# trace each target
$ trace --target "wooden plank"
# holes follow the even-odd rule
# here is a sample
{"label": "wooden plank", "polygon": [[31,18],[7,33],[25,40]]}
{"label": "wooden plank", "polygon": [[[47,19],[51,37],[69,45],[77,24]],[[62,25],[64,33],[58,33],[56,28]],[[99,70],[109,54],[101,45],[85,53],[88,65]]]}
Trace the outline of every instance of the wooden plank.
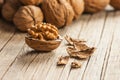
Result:
{"label": "wooden plank", "polygon": [[[98,13],[93,15],[92,16],[89,22],[86,26],[84,26],[83,30],[81,32],[80,36],[78,37],[83,38],[87,40],[87,43],[88,45],[97,47],[98,44],[100,40],[104,27],[105,18],[106,14],[105,12],[100,12],[102,13]],[[75,70],[74,69],[70,71],[70,73],[68,79],[69,80],[82,80],[82,75],[83,77],[84,72],[86,69],[87,65],[87,61],[84,61],[86,62],[81,64],[83,64],[82,67],[82,68]],[[96,51],[93,56],[94,58],[96,55]],[[92,80],[91,78],[90,80]]]}
{"label": "wooden plank", "polygon": [[[91,46],[96,46],[97,48],[94,55],[87,61],[84,62],[81,69],[70,69],[70,63],[75,60],[74,59],[70,59],[68,63],[65,67],[57,67],[56,64],[58,57],[62,56],[63,55],[68,55],[66,51],[65,52],[66,46],[66,42],[64,39],[63,41],[59,48],[51,52],[47,53],[34,52],[25,44],[24,46],[24,34],[17,33],[11,38],[7,44],[2,50],[0,53],[0,79],[7,80],[94,80],[111,80],[109,79],[115,80],[119,80],[120,68],[119,70],[120,64],[119,60],[120,53],[119,55],[120,50],[119,49],[120,45],[118,43],[120,42],[119,33],[120,28],[119,26],[120,12],[117,12],[115,16],[113,12],[109,13],[108,13],[107,17],[105,12],[100,12],[102,13],[95,14],[91,16],[89,15],[84,15],[77,21],[76,21],[71,25],[67,27],[60,30],[60,33],[63,37],[67,34],[74,38],[81,38],[87,40],[88,42],[87,44]],[[4,34],[0,30],[0,34]],[[116,27],[114,29],[113,25],[114,26]],[[6,34],[5,34],[5,35],[9,36]]]}
{"label": "wooden plank", "polygon": [[86,70],[85,71],[82,77],[83,80],[87,80],[90,79],[90,80],[92,79],[97,80],[95,79],[100,80],[101,78],[101,73],[104,61],[104,59],[107,53],[106,54],[107,50],[108,48],[109,50],[112,39],[112,37],[114,30],[113,26],[115,25],[113,24],[112,24],[114,20],[113,21],[114,14],[112,13],[110,14],[106,17],[106,19],[104,27],[103,33],[101,37],[100,42],[98,44],[97,49],[95,53],[95,56],[92,56],[87,64]]}
{"label": "wooden plank", "polygon": [[15,80],[24,80],[24,74],[31,63],[32,61],[36,56],[36,51],[35,53],[30,51],[32,51],[33,50],[28,47],[29,46],[24,45],[22,48],[22,50],[20,50],[19,54],[18,54],[16,59],[13,64],[9,67],[9,69],[6,73],[3,78],[3,80],[10,80],[8,79]]}
{"label": "wooden plank", "polygon": [[6,23],[1,20],[0,21],[0,52],[9,41],[13,36],[15,32],[15,29],[13,25],[6,24]]}
{"label": "wooden plank", "polygon": [[102,75],[102,79],[107,80],[119,80],[120,78],[120,48],[119,50],[120,46],[120,39],[119,34],[120,36],[119,32],[120,34],[120,26],[119,22],[120,16],[120,11],[119,11],[115,13],[114,20],[112,23],[114,26],[110,26],[114,28],[115,28],[114,34],[113,37],[113,41],[111,42],[111,46],[109,50],[108,56],[106,58],[106,62],[104,63],[104,67]]}
{"label": "wooden plank", "polygon": [[[68,71],[65,73],[69,73],[70,66],[67,66],[60,68],[62,67],[57,67],[56,64],[57,59],[58,61],[58,57],[60,57],[62,55],[68,55],[66,51],[66,46],[63,46],[64,47],[60,47],[62,48],[56,52],[60,55],[58,55],[56,56],[51,66],[47,75],[47,77],[45,77],[41,78],[44,80],[46,78],[46,80],[52,79],[53,80],[58,80],[60,78],[61,74],[63,71],[65,67],[67,67]],[[90,17],[90,15],[86,15],[88,16],[82,16],[80,20],[81,21],[76,22],[76,23],[69,27],[68,31],[65,33],[74,38],[78,38],[80,32],[82,27],[83,27],[84,23],[85,25],[87,20],[88,21]],[[64,44],[65,45],[65,43],[63,40]],[[53,77],[54,74],[55,77]]]}
{"label": "wooden plank", "polygon": [[16,33],[6,46],[4,48],[1,52],[0,57],[0,80],[2,78],[8,69],[12,64],[18,54],[22,47],[24,43],[24,34],[20,33]]}
{"label": "wooden plank", "polygon": [[[27,47],[29,46],[24,46],[21,52],[20,51],[20,55],[16,56],[18,57],[8,70],[3,78],[3,79],[8,80],[11,78],[13,80],[19,79],[23,79],[23,78],[28,80],[31,79],[31,78],[38,67],[40,68],[40,71],[44,68],[43,65],[47,63],[46,62],[53,54],[54,56],[54,52],[48,53],[44,53],[30,52],[32,50]],[[65,27],[63,32],[62,30],[62,33],[67,30]],[[18,77],[13,77],[13,76],[17,76]],[[22,54],[22,58],[21,56]],[[27,54],[29,55],[26,55]],[[16,67],[18,68],[15,68]],[[42,69],[41,68],[42,66]],[[17,72],[19,73],[16,73]],[[19,76],[20,75],[22,76]]]}
{"label": "wooden plank", "polygon": [[[21,54],[16,57],[18,57],[13,64],[6,73],[3,79],[8,80],[9,80],[12,76],[12,80],[20,79],[24,79],[23,78],[28,80],[31,79],[31,78],[35,72],[38,67],[40,68],[40,71],[42,71],[43,67],[44,69],[43,65],[47,63],[46,62],[51,56],[55,54],[55,52],[54,51],[49,53],[44,53],[30,52],[31,50],[27,47],[29,46],[24,46],[22,50],[23,51],[19,53]],[[67,30],[65,27],[64,31],[61,32],[65,33],[63,32]],[[13,72],[19,72],[17,74]],[[24,57],[19,57],[22,55]],[[14,76],[18,76],[17,77],[13,77]],[[14,68],[17,67],[19,68]],[[22,75],[20,76],[17,75]],[[27,54],[29,55],[26,55]],[[19,65],[20,64],[22,65]],[[41,68],[42,67],[42,70]]]}

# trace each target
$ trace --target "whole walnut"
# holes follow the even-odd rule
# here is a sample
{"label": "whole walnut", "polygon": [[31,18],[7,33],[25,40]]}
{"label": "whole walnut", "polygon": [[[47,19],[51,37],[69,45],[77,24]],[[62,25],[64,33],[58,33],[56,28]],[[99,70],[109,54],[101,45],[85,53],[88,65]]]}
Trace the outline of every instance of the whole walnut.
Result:
{"label": "whole walnut", "polygon": [[61,28],[62,27],[70,24],[74,18],[74,14],[75,15],[71,5],[70,5],[68,1],[64,0],[44,0],[41,7],[42,7],[43,12],[45,17],[46,22],[49,23],[53,24],[54,25],[59,28]]}
{"label": "whole walnut", "polygon": [[98,12],[102,10],[104,10],[105,7],[109,4],[110,0],[84,0],[85,2],[85,12],[90,13],[94,13]]}
{"label": "whole walnut", "polygon": [[84,9],[84,1],[82,0],[69,0],[69,2],[71,5],[74,11],[75,15],[75,19],[76,19],[83,13]]}
{"label": "whole walnut", "polygon": [[12,21],[14,16],[18,9],[21,5],[22,4],[18,1],[20,0],[6,0],[6,1],[2,8],[2,15],[4,19],[8,21]]}
{"label": "whole walnut", "polygon": [[120,0],[111,0],[110,3],[110,5],[114,7],[115,9],[119,9],[120,11]]}
{"label": "whole walnut", "polygon": [[44,0],[19,0],[25,5],[38,5]]}
{"label": "whole walnut", "polygon": [[17,27],[19,30],[23,31],[27,31],[27,29],[32,27],[34,25],[38,23],[43,21],[43,14],[40,8],[32,5],[27,5],[29,6],[24,6],[20,7],[18,11],[16,13],[13,19],[14,23]]}

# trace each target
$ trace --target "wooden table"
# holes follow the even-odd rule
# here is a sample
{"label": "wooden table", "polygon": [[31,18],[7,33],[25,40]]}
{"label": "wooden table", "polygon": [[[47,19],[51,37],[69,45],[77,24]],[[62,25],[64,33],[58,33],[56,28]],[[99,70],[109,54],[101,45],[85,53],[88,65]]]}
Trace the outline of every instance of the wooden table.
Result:
{"label": "wooden table", "polygon": [[66,49],[66,42],[63,38],[63,41],[59,48],[51,52],[47,53],[42,53],[33,51],[33,50],[26,45],[24,40],[25,34],[26,33],[22,33],[15,29],[13,25],[6,22],[2,20],[0,20],[0,80],[120,80],[120,11],[112,12],[106,12],[104,11],[93,15],[87,14],[82,15],[77,21],[75,21],[70,25],[64,28],[59,30],[60,31],[60,35],[64,37],[66,34],[74,38],[84,39],[87,40],[87,44],[91,46],[95,46],[97,49],[94,54],[95,55],[91,56],[88,60],[84,61],[79,61],[82,63],[82,67],[78,69],[71,69],[70,65],[72,61],[75,61],[75,59],[70,59],[67,65],[62,67],[55,66],[58,59],[58,57],[68,55],[65,49]]}

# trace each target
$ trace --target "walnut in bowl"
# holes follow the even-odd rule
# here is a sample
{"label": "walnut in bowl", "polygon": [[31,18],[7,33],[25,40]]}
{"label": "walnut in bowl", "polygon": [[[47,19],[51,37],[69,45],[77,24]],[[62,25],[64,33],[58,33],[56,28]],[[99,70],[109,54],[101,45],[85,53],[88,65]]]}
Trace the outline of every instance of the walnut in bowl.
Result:
{"label": "walnut in bowl", "polygon": [[62,40],[58,33],[58,29],[53,25],[46,23],[41,23],[37,24],[31,28],[29,29],[28,30],[28,34],[26,38],[25,36],[25,41],[29,47],[30,47],[38,51],[51,51],[57,48],[60,44]]}

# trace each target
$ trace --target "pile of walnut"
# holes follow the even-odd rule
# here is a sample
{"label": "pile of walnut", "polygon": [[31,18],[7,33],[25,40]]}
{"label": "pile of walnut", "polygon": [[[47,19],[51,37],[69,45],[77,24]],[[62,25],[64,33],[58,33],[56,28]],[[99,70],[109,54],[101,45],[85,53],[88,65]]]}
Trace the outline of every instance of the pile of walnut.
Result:
{"label": "pile of walnut", "polygon": [[[68,36],[65,37],[65,38],[68,43],[68,44],[71,46],[66,48],[68,49],[66,49],[68,54],[70,55],[68,56],[63,56],[65,57],[62,56],[60,57],[57,63],[58,66],[65,65],[66,65],[69,59],[69,57],[74,58],[78,60],[84,60],[89,58],[94,52],[96,48],[94,47],[89,47],[84,43],[87,41],[81,40],[77,40],[72,38]],[[81,67],[81,63],[77,62],[79,61],[75,61],[71,63],[71,68],[80,68]]]}
{"label": "pile of walnut", "polygon": [[0,0],[0,10],[2,15],[4,19],[10,22],[12,22],[16,25],[19,30],[23,31],[27,31],[27,29],[32,27],[32,25],[34,25],[40,22],[44,22],[53,24],[54,25],[59,28],[63,27],[72,23],[72,21],[76,19],[84,12],[91,13],[95,13],[104,10],[106,6],[110,3],[115,9],[120,9],[120,0]]}

